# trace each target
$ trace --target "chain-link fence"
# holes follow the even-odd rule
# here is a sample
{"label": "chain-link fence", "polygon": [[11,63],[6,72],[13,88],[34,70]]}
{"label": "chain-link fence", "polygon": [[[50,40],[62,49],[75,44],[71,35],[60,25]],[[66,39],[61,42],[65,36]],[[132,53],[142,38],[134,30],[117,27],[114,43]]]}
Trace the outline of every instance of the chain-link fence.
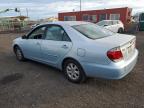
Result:
{"label": "chain-link fence", "polygon": [[1,33],[6,32],[20,32],[25,31],[30,29],[30,26],[28,21],[19,21],[5,20],[0,20],[0,32],[3,32]]}

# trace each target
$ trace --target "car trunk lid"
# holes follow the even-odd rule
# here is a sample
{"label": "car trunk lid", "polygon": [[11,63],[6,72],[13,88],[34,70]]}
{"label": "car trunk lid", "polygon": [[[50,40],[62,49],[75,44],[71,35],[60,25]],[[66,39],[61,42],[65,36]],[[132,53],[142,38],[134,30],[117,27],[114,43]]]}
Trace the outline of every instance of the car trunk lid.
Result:
{"label": "car trunk lid", "polygon": [[105,45],[109,48],[109,50],[116,47],[120,47],[121,50],[123,55],[124,60],[126,60],[130,59],[130,58],[133,54],[135,50],[135,43],[136,39],[135,36],[130,35],[118,34],[114,34],[116,35],[106,37],[104,38],[98,39],[94,42],[100,43],[99,42]]}

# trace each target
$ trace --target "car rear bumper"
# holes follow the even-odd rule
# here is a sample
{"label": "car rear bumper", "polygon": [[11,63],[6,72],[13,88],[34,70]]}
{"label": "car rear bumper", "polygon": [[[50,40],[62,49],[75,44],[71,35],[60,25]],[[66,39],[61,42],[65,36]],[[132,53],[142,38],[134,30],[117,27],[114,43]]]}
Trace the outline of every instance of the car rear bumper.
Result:
{"label": "car rear bumper", "polygon": [[122,78],[132,71],[132,70],[136,64],[138,56],[138,51],[136,50],[134,55],[133,56],[130,60],[123,62],[125,61],[123,61],[119,63],[113,63],[109,65],[99,65],[92,63],[88,63],[84,62],[83,61],[82,66],[87,76],[92,77],[97,77],[107,79],[120,79]]}

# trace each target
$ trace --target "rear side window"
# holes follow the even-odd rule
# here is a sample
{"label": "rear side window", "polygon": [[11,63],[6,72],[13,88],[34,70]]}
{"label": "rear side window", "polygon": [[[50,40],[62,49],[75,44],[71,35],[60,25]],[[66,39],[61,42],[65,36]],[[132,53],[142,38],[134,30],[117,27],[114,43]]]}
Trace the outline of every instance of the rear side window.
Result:
{"label": "rear side window", "polygon": [[113,23],[113,25],[118,24],[117,21],[112,21]]}
{"label": "rear side window", "polygon": [[85,36],[91,39],[97,39],[102,38],[113,35],[114,33],[108,30],[96,25],[97,24],[88,23],[90,24],[84,24],[72,26],[73,28]]}
{"label": "rear side window", "polygon": [[108,21],[108,25],[113,25],[113,22],[112,21]]}
{"label": "rear side window", "polygon": [[70,39],[67,34],[62,27],[61,27],[57,25],[50,25],[52,26],[48,26],[46,30],[46,35],[45,39],[48,40],[61,41],[70,41]]}

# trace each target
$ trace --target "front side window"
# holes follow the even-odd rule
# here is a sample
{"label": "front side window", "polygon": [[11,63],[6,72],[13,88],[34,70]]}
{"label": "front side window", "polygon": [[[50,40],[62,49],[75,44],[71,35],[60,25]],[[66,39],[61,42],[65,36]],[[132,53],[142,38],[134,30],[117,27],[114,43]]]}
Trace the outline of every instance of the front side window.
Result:
{"label": "front side window", "polygon": [[48,27],[46,31],[46,35],[45,39],[48,40],[61,41],[70,41],[70,39],[67,34],[62,27],[56,25],[52,25]]}
{"label": "front side window", "polygon": [[30,39],[42,39],[44,37],[45,29],[47,27],[39,27],[35,29],[28,37]]}
{"label": "front side window", "polygon": [[118,24],[119,24],[119,21],[113,21],[113,25]]}
{"label": "front side window", "polygon": [[98,26],[96,24],[92,24],[91,23],[87,24],[84,24],[72,26],[73,28],[85,36],[91,39],[97,39],[102,38],[113,35],[114,33],[108,30]]}

